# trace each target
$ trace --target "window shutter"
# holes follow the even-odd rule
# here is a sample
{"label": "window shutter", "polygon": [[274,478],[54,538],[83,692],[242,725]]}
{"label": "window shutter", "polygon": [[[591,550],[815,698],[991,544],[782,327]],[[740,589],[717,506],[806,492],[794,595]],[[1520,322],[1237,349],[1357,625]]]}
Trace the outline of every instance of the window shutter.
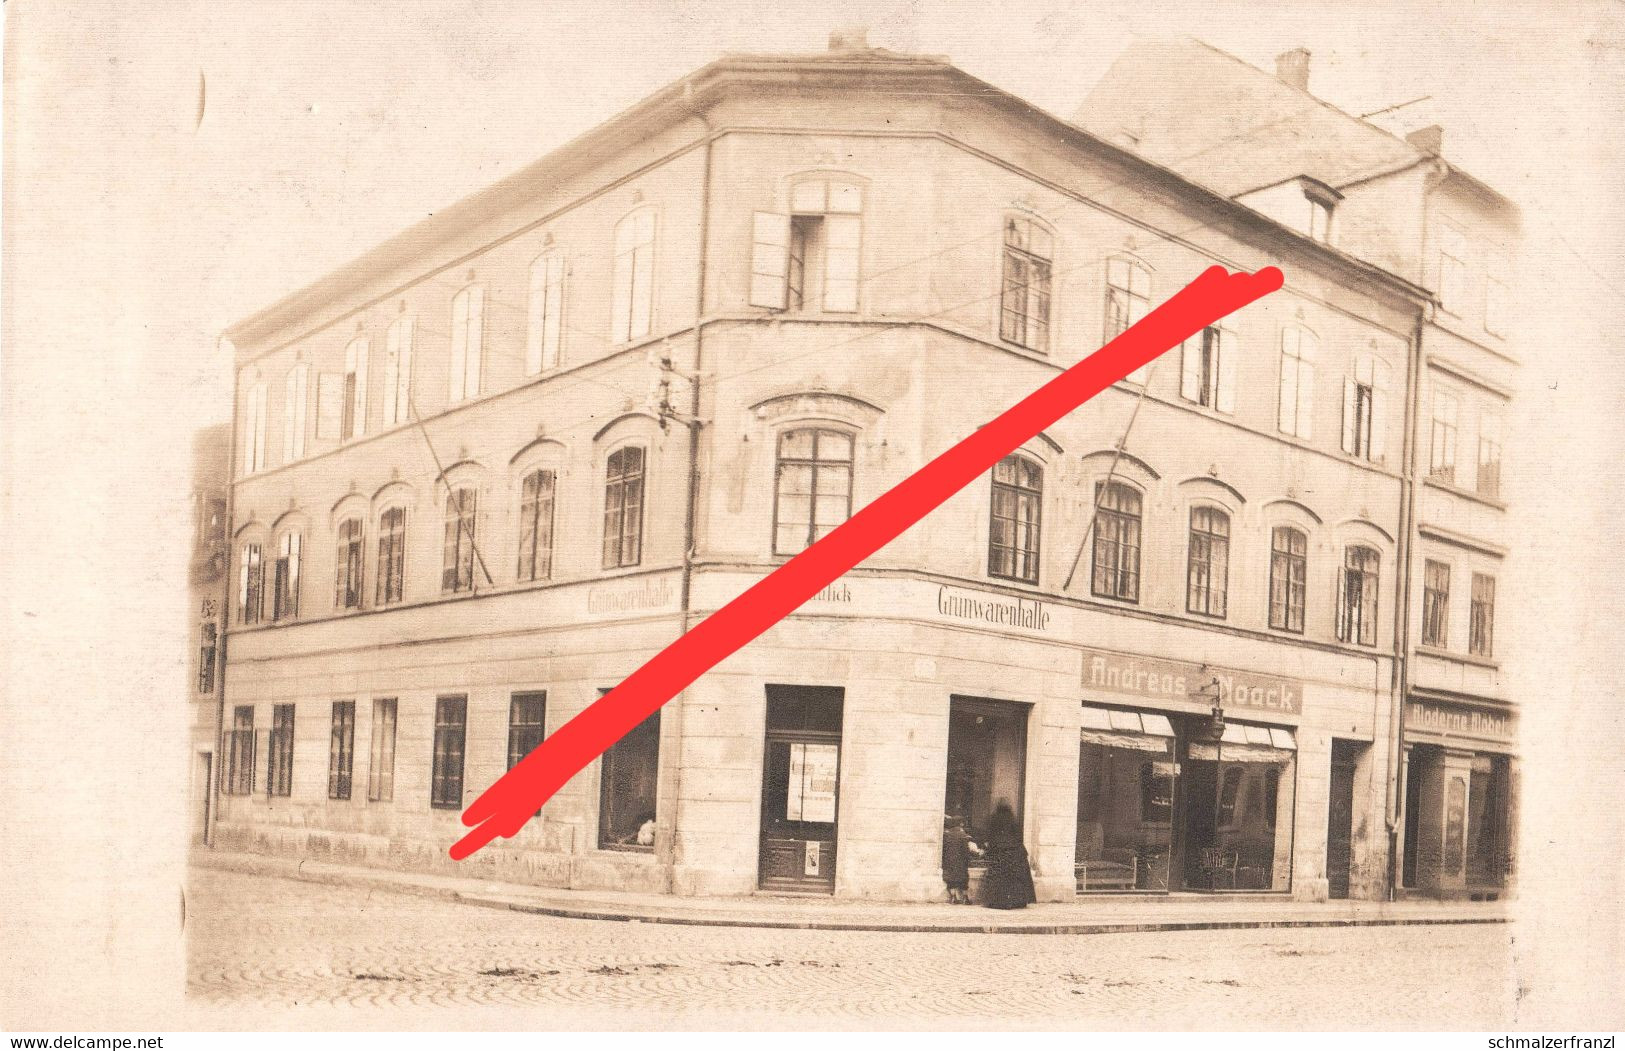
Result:
{"label": "window shutter", "polygon": [[541,364],[543,369],[556,367],[559,363],[562,339],[562,320],[564,289],[564,261],[561,255],[550,256],[547,263],[547,287],[545,303],[546,313],[542,335],[543,345]]}
{"label": "window shutter", "polygon": [[1296,436],[1307,441],[1312,439],[1312,426],[1315,368],[1312,362],[1301,359],[1297,364],[1297,373],[1296,388],[1297,402],[1296,421],[1297,425]]}
{"label": "window shutter", "polygon": [[1371,407],[1371,430],[1369,448],[1369,459],[1373,462],[1383,462],[1385,458],[1385,430],[1387,393],[1381,386],[1373,388]]}
{"label": "window shutter", "polygon": [[1180,393],[1184,399],[1194,402],[1201,402],[1201,381],[1204,332],[1198,332],[1183,342],[1181,352],[1182,356],[1181,383]]}
{"label": "window shutter", "polygon": [[448,394],[449,400],[454,403],[463,400],[466,388],[467,330],[469,302],[466,290],[454,297],[450,352],[449,383]]}
{"label": "window shutter", "polygon": [[399,361],[401,350],[401,327],[398,323],[391,326],[386,337],[386,354],[383,377],[384,405],[384,421],[385,426],[394,425],[400,421],[398,409]]}
{"label": "window shutter", "polygon": [[612,313],[611,342],[624,343],[631,339],[631,299],[633,276],[632,259],[630,253],[617,254],[614,268],[612,290]]}
{"label": "window shutter", "polygon": [[1343,452],[1352,454],[1355,450],[1357,402],[1357,385],[1353,377],[1345,377],[1343,403],[1343,416],[1341,445]]}
{"label": "window shutter", "polygon": [[753,214],[753,233],[749,305],[771,309],[785,309],[787,305],[787,285],[790,230],[790,217],[786,214],[758,211]]}
{"label": "window shutter", "polygon": [[1216,329],[1214,343],[1217,360],[1215,369],[1217,386],[1215,404],[1218,411],[1228,414],[1233,414],[1235,410],[1235,394],[1237,349],[1234,334],[1222,329]]}
{"label": "window shutter", "polygon": [[363,338],[354,341],[354,360],[351,366],[355,376],[355,383],[353,403],[353,434],[347,437],[360,437],[366,432],[366,416],[370,346],[370,340]]}
{"label": "window shutter", "polygon": [[[1298,359],[1288,356],[1284,347],[1280,359],[1280,370],[1278,400],[1278,427],[1284,433],[1297,434],[1297,412],[1301,399],[1298,388],[1299,378]],[[1283,344],[1286,337],[1283,333]]]}
{"label": "window shutter", "polygon": [[267,384],[262,381],[256,385],[254,393],[254,437],[253,441],[254,457],[254,470],[260,470],[264,468],[266,461],[267,427]]}
{"label": "window shutter", "polygon": [[855,312],[858,308],[859,254],[862,222],[858,216],[826,216],[824,221],[826,238],[825,265],[824,310],[834,312]]}
{"label": "window shutter", "polygon": [[415,327],[415,318],[406,317],[400,331],[398,365],[398,373],[395,386],[396,422],[403,423],[409,421],[412,411],[411,391],[412,387],[412,362]]}
{"label": "window shutter", "polygon": [[633,294],[629,338],[640,338],[649,334],[652,327],[654,246],[651,241],[638,249],[634,256],[633,279]]}
{"label": "window shutter", "polygon": [[542,370],[544,330],[547,318],[547,307],[549,259],[545,256],[533,262],[530,272],[528,308],[527,340],[525,370],[527,375],[535,375]]}
{"label": "window shutter", "polygon": [[1347,582],[1347,568],[1340,568],[1335,572],[1334,583],[1334,608],[1336,612],[1336,636],[1339,640],[1348,641],[1349,628]]}
{"label": "window shutter", "polygon": [[468,315],[465,368],[464,396],[468,398],[476,397],[481,393],[483,356],[483,311],[484,289],[481,285],[468,289]]}

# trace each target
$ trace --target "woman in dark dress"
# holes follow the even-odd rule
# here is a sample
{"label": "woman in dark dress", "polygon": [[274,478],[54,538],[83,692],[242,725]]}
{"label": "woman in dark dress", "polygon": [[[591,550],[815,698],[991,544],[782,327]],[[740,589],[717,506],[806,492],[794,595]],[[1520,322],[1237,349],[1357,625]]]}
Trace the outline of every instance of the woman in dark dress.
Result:
{"label": "woman in dark dress", "polygon": [[1000,801],[990,818],[986,856],[988,860],[982,895],[984,906],[996,909],[1017,909],[1036,902],[1036,897],[1028,856],[1023,843],[1019,825],[1009,804]]}

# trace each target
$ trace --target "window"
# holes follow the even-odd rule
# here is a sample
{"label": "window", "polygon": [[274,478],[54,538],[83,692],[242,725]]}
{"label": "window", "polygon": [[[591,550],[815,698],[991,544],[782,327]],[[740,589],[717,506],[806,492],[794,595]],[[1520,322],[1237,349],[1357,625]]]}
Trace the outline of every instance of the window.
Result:
{"label": "window", "polygon": [[411,315],[403,315],[390,325],[387,335],[384,380],[384,422],[387,427],[408,423],[413,414],[412,399],[412,354],[415,320]]}
{"label": "window", "polygon": [[1474,573],[1472,579],[1469,650],[1474,655],[1488,658],[1493,655],[1494,611],[1495,599],[1495,578],[1486,574]]}
{"label": "window", "polygon": [[804,428],[782,432],[778,438],[775,487],[774,554],[787,555],[798,553],[847,520],[851,512],[854,443],[850,434],[824,428]]}
{"label": "window", "polygon": [[526,365],[527,375],[534,375],[559,365],[562,336],[562,321],[564,286],[564,260],[560,253],[548,252],[535,259],[531,265],[529,290]]}
{"label": "window", "polygon": [[306,439],[309,365],[305,362],[294,366],[287,375],[285,386],[284,411],[284,463],[289,463],[304,456]]}
{"label": "window", "polygon": [[242,470],[245,475],[264,469],[266,462],[266,422],[267,386],[263,380],[251,385],[246,392],[243,420],[242,449],[243,455]]}
{"label": "window", "polygon": [[476,528],[477,514],[477,493],[473,488],[463,487],[451,491],[447,496],[444,530],[442,591],[452,593],[473,589],[474,581]]}
{"label": "window", "polygon": [[1216,508],[1194,506],[1191,510],[1187,584],[1187,608],[1189,612],[1222,618],[1226,615],[1227,597],[1228,554],[1230,530],[1229,516]]}
{"label": "window", "polygon": [[466,696],[436,698],[431,795],[431,807],[443,809],[460,809],[462,803],[465,741],[466,735]]}
{"label": "window", "polygon": [[1182,344],[1181,396],[1187,400],[1226,413],[1234,413],[1236,358],[1235,336],[1231,332],[1215,327],[1208,327]]}
{"label": "window", "polygon": [[1278,424],[1280,431],[1306,441],[1312,439],[1312,410],[1314,398],[1314,358],[1318,348],[1318,341],[1314,334],[1296,327],[1284,328],[1281,335],[1281,358],[1278,406]]}
{"label": "window", "polygon": [[1501,422],[1499,416],[1487,413],[1480,416],[1476,486],[1479,494],[1492,499],[1499,499],[1501,484]]}
{"label": "window", "polygon": [[1489,262],[1486,283],[1483,322],[1485,330],[1491,334],[1502,335],[1506,334],[1508,318],[1506,313],[1510,294],[1509,285],[1510,263],[1504,254],[1495,254]]}
{"label": "window", "polygon": [[1098,483],[1096,489],[1095,532],[1093,554],[1092,594],[1137,602],[1139,595],[1142,497],[1136,490],[1120,483]]}
{"label": "window", "polygon": [[1388,368],[1386,363],[1369,355],[1361,355],[1355,360],[1353,372],[1345,378],[1342,448],[1346,453],[1379,464],[1385,459],[1385,425],[1387,413]]}
{"label": "window", "polygon": [[261,546],[256,543],[247,543],[241,548],[239,590],[239,622],[245,625],[258,623],[263,615],[264,571]]}
{"label": "window", "polygon": [[393,781],[397,712],[397,702],[395,698],[374,699],[371,727],[368,778],[368,800],[373,801],[391,801],[393,797]]}
{"label": "window", "polygon": [[252,793],[254,782],[254,707],[250,705],[234,707],[232,726],[227,735],[228,754],[225,781],[221,791],[230,795],[248,795]]}
{"label": "window", "polygon": [[638,565],[641,559],[642,508],[644,491],[644,450],[637,446],[626,446],[612,453],[607,460],[604,516],[603,565],[605,569]]}
{"label": "window", "polygon": [[1329,202],[1316,196],[1306,196],[1308,212],[1308,233],[1311,239],[1323,243],[1330,243],[1333,212],[1333,205]]}
{"label": "window", "polygon": [[652,851],[657,799],[660,712],[656,711],[604,753],[601,768],[600,805],[598,844],[601,849],[637,850]]}
{"label": "window", "polygon": [[483,358],[483,314],[484,288],[478,284],[463,289],[453,298],[450,358],[450,379],[449,402],[454,403],[477,397],[480,393]]}
{"label": "window", "polygon": [[295,705],[291,704],[278,704],[273,707],[273,725],[270,733],[268,752],[268,772],[269,795],[288,797],[291,793],[291,779],[293,758]]}
{"label": "window", "polygon": [[1448,646],[1448,611],[1450,568],[1447,564],[1426,559],[1424,577],[1422,644],[1442,648]]}
{"label": "window", "polygon": [[365,337],[358,337],[346,345],[344,367],[344,387],[341,430],[341,438],[348,441],[365,433],[366,419],[367,375],[370,341]]}
{"label": "window", "polygon": [[387,509],[380,517],[378,545],[376,601],[379,606],[401,601],[404,589],[404,529],[406,513],[404,507]]}
{"label": "window", "polygon": [[508,742],[507,769],[511,769],[542,742],[545,732],[546,692],[527,692],[512,694],[510,706],[510,724]]}
{"label": "window", "polygon": [[212,693],[214,689],[215,673],[215,664],[217,648],[217,624],[213,621],[204,621],[201,626],[201,636],[198,671],[198,693],[203,694]]}
{"label": "window", "polygon": [[340,609],[361,608],[364,567],[364,526],[360,518],[350,518],[342,522],[339,527],[336,553],[335,606]]}
{"label": "window", "polygon": [[1345,563],[1340,575],[1340,598],[1337,611],[1337,636],[1340,641],[1372,646],[1376,645],[1378,577],[1379,555],[1374,549],[1352,544],[1345,549]]}
{"label": "window", "polygon": [[352,792],[355,720],[355,701],[335,701],[332,705],[332,718],[330,745],[328,798],[334,800],[350,800]]}
{"label": "window", "polygon": [[[1105,342],[1109,342],[1144,317],[1149,311],[1151,279],[1149,270],[1136,261],[1114,257],[1107,261],[1107,276]],[[1147,364],[1132,372],[1127,377],[1130,381],[1143,384],[1149,376],[1151,365]]]}
{"label": "window", "polygon": [[814,304],[829,312],[855,312],[858,308],[859,253],[861,237],[862,187],[837,180],[814,180],[797,183],[792,192],[787,290],[790,309],[816,308]]}
{"label": "window", "polygon": [[555,473],[550,470],[537,470],[525,475],[522,485],[517,579],[525,581],[550,579],[553,535]]}
{"label": "window", "polygon": [[990,576],[1036,584],[1039,577],[1041,528],[1042,468],[1030,459],[1019,455],[1009,455],[993,467],[991,489],[988,570]]}
{"label": "window", "polygon": [[283,534],[279,541],[277,558],[274,565],[273,620],[278,621],[298,616],[299,593],[302,549],[302,534],[290,531]]}
{"label": "window", "polygon": [[1045,350],[1049,325],[1053,248],[1053,236],[1047,228],[1025,217],[1007,215],[1004,225],[1004,241],[1000,333],[1004,340],[1034,350]]}
{"label": "window", "polygon": [[1273,529],[1270,570],[1270,627],[1298,633],[1304,633],[1307,568],[1307,538],[1303,532],[1294,528],[1283,526]]}
{"label": "window", "polygon": [[1458,399],[1455,394],[1444,390],[1436,390],[1433,395],[1433,406],[1431,432],[1431,447],[1429,477],[1453,484],[1455,480],[1458,404]]}
{"label": "window", "polygon": [[1467,261],[1468,255],[1466,238],[1462,232],[1448,225],[1440,225],[1439,232],[1438,291],[1441,308],[1452,314],[1459,314],[1467,301]]}
{"label": "window", "polygon": [[623,343],[649,335],[652,323],[654,258],[656,230],[654,209],[645,207],[627,215],[615,226],[614,241],[615,254],[612,287],[612,310],[611,341]]}

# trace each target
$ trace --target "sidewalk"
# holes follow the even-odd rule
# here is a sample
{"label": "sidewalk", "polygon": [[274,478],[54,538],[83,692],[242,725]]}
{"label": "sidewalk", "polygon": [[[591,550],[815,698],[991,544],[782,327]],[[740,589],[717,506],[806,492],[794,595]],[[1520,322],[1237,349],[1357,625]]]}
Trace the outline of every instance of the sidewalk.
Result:
{"label": "sidewalk", "polygon": [[191,857],[196,867],[346,886],[360,886],[455,900],[471,905],[570,918],[710,926],[906,932],[1088,934],[1221,929],[1373,926],[1508,922],[1506,904],[1437,901],[1300,903],[1277,898],[1178,896],[1168,898],[1106,897],[1074,902],[1042,903],[1012,913],[941,903],[895,903],[760,895],[735,898],[703,898],[539,887],[249,854],[200,850]]}

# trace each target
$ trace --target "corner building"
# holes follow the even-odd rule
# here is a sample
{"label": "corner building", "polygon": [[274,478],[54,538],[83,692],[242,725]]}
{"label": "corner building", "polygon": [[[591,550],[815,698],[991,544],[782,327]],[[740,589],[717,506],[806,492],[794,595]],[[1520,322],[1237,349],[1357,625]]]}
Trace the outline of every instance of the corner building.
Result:
{"label": "corner building", "polygon": [[[1180,892],[1382,896],[1389,857],[1382,816],[1389,764],[1405,404],[1425,290],[1035,109],[935,58],[899,55],[837,38],[828,54],[722,58],[491,189],[474,196],[232,330],[240,365],[225,741],[217,840],[223,846],[565,886],[713,895],[789,892],[900,900],[938,900],[944,817],[961,817],[976,839],[1001,801],[1018,813],[1043,901],[1095,894]],[[446,857],[462,808],[518,758],[696,622],[1212,266],[1283,268],[1287,285],[1096,397],[695,683],[568,784],[523,830],[458,867]],[[1345,410],[1345,377],[1365,377],[1356,409]],[[663,389],[649,349],[671,358]]]}

